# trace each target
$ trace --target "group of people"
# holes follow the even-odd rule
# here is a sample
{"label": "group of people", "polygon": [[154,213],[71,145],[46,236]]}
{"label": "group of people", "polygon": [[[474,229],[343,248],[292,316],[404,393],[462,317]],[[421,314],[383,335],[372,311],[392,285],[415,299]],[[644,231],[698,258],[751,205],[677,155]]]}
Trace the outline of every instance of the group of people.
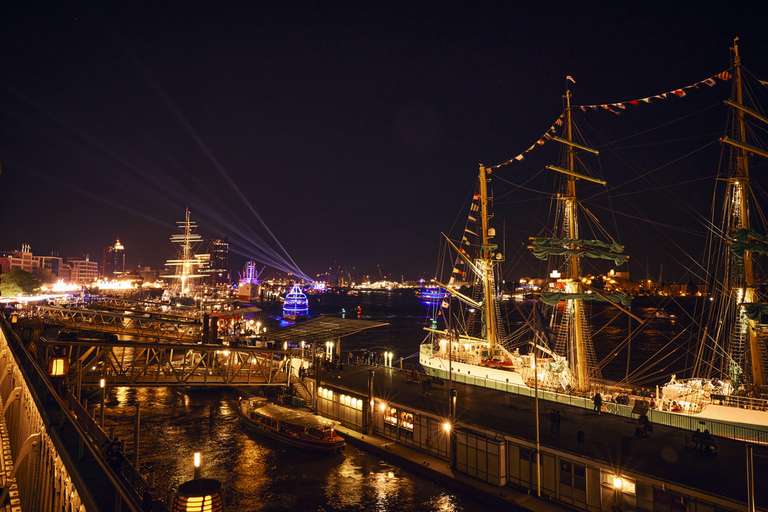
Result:
{"label": "group of people", "polygon": [[117,436],[114,439],[105,441],[102,446],[103,455],[109,465],[114,468],[119,468],[122,462],[123,457],[122,444]]}
{"label": "group of people", "polygon": [[717,452],[717,447],[715,442],[708,429],[706,429],[702,433],[699,428],[692,434],[692,439],[697,449],[707,449],[712,448]]}
{"label": "group of people", "polygon": [[635,437],[647,437],[649,432],[653,432],[653,426],[645,413],[638,417],[638,422],[635,427]]}

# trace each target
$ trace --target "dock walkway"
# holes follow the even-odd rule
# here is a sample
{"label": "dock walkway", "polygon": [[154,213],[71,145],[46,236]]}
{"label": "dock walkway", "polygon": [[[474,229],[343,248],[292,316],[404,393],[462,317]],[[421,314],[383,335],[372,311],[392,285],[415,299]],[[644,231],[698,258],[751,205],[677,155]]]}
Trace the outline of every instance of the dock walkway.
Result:
{"label": "dock walkway", "polygon": [[[635,437],[636,420],[540,400],[539,416],[542,445],[599,461],[624,470],[745,502],[747,498],[746,473],[746,443],[733,439],[717,437],[718,453],[688,446],[686,435],[690,438],[691,431],[656,425],[648,437]],[[365,366],[345,366],[343,371],[321,374],[323,385],[347,390],[365,396],[368,384],[368,371],[374,370],[374,394],[414,409],[447,415],[449,386],[447,380],[442,388],[433,386],[430,391],[419,385],[407,382],[407,372],[392,368]],[[459,421],[530,440],[535,438],[535,406],[532,398],[518,396],[510,403],[510,393],[453,382],[452,387],[458,389]],[[768,481],[768,446],[755,445],[754,450],[754,475],[756,483]],[[756,485],[756,503],[760,508],[768,506],[768,489]],[[553,407],[561,411],[561,422],[557,432],[550,426],[550,417]],[[407,447],[413,452],[403,456],[421,463],[422,459],[433,465],[422,452]],[[513,494],[510,487],[498,488],[488,485],[498,493]],[[450,472],[450,478],[464,478],[479,485],[474,479]],[[392,441],[371,441],[366,438],[372,446],[383,445]],[[404,452],[406,448],[395,445],[389,448]],[[446,466],[446,461],[440,461],[436,467]],[[547,503],[547,509],[552,511],[552,503]]]}

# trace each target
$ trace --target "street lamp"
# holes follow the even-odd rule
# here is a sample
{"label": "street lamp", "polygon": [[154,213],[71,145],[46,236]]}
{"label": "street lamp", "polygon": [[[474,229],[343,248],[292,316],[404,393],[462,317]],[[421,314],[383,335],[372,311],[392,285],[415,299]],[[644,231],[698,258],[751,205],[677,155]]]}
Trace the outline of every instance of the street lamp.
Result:
{"label": "street lamp", "polygon": [[194,478],[196,479],[200,479],[201,477],[201,453],[199,452],[195,452],[194,455]]}
{"label": "street lamp", "polygon": [[105,379],[101,378],[100,381],[100,387],[102,391],[101,395],[100,414],[100,426],[103,430],[104,425],[105,409],[105,396],[106,394]]}

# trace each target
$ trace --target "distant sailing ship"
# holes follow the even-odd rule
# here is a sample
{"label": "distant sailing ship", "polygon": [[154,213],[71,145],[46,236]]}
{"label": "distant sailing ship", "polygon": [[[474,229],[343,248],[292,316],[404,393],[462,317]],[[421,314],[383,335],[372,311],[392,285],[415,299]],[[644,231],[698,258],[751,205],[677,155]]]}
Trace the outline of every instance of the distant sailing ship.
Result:
{"label": "distant sailing ship", "polygon": [[177,259],[168,260],[165,265],[168,267],[175,267],[175,273],[161,276],[160,277],[176,280],[178,280],[178,284],[174,285],[175,291],[178,295],[189,295],[191,283],[194,279],[205,277],[205,275],[197,272],[203,263],[195,253],[196,249],[202,241],[202,237],[194,231],[197,229],[197,224],[190,220],[191,214],[188,208],[186,208],[185,220],[176,222],[181,232],[171,236],[171,242],[178,244],[178,255]]}
{"label": "distant sailing ship", "polygon": [[306,296],[298,284],[294,284],[284,299],[282,318],[286,320],[293,321],[308,317],[309,313],[308,301]]}
{"label": "distant sailing ship", "polygon": [[256,269],[256,265],[254,261],[248,261],[246,264],[238,286],[238,297],[241,301],[250,302],[259,298],[261,294],[261,285],[259,279],[258,280],[260,274]]}

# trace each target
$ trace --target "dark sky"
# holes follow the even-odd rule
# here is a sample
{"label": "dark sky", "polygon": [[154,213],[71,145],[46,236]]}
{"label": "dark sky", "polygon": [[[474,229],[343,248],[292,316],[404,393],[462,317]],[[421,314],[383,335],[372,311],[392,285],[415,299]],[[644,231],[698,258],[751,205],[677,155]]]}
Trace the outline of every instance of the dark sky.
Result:
{"label": "dark sky", "polygon": [[[114,2],[8,0],[0,4],[0,250],[13,250],[28,242],[35,254],[89,255],[100,261],[102,248],[119,238],[126,247],[129,265],[159,266],[175,252],[169,240],[188,205],[203,237],[229,235],[236,271],[247,256],[265,261],[290,257],[309,276],[335,265],[378,275],[377,265],[396,278],[434,277],[443,233],[463,223],[479,163],[493,165],[517,156],[539,138],[562,112],[566,74],[576,78],[571,87],[577,104],[618,102],[657,94],[695,83],[730,67],[729,48],[737,35],[745,67],[765,81],[768,49],[764,2],[589,2],[586,10],[577,2],[242,2],[148,1]],[[685,116],[692,116],[687,126],[677,124],[656,139],[626,139],[627,153],[605,155],[594,168],[607,179],[612,195],[585,187],[585,199],[594,196],[595,214],[606,219],[633,258],[632,272],[657,274],[661,262],[680,278],[682,261],[653,224],[626,219],[659,216],[653,221],[696,230],[702,228],[678,213],[678,199],[705,199],[699,207],[708,208],[713,183],[678,184],[715,173],[719,144],[695,153],[710,160],[683,161],[638,180],[639,176],[718,138],[724,126],[729,85],[720,84],[708,90],[622,114],[594,113],[581,116],[594,144],[605,144]],[[517,184],[543,191],[548,183],[531,181],[547,163],[556,163],[559,148],[550,142],[521,163],[494,172],[497,221],[503,220],[510,279],[537,272],[521,249],[527,237],[541,231],[548,209],[523,195]],[[687,250],[695,253],[703,240],[682,234]]]}

